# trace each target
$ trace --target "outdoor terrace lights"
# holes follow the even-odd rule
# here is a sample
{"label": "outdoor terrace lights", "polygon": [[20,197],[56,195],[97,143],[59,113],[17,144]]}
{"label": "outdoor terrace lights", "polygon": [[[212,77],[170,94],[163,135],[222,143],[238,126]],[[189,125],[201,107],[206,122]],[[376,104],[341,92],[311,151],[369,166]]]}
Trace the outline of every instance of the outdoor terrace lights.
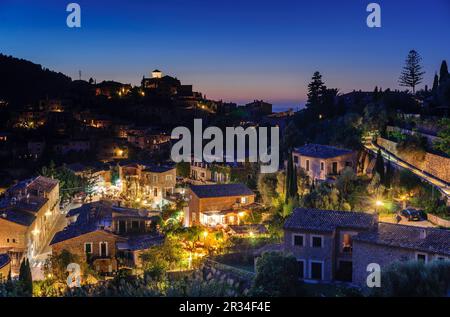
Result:
{"label": "outdoor terrace lights", "polygon": [[202,233],[204,238],[206,238],[208,235],[208,231],[205,231]]}
{"label": "outdoor terrace lights", "polygon": [[47,210],[44,215],[47,217],[51,216],[52,212],[51,214],[50,210]]}
{"label": "outdoor terrace lights", "polygon": [[383,202],[380,200],[376,200],[375,204],[378,208],[379,207],[383,206]]}
{"label": "outdoor terrace lights", "polygon": [[36,228],[32,230],[32,234],[34,235],[38,235],[40,232],[40,230]]}
{"label": "outdoor terrace lights", "polygon": [[241,219],[243,217],[247,214],[246,213],[242,211],[243,212],[239,212],[238,215]]}

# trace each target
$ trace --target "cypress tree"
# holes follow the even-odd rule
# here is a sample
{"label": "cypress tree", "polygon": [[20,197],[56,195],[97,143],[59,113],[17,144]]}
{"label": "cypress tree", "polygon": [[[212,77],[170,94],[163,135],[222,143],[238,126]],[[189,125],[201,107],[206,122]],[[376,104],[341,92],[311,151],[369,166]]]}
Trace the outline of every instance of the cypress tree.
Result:
{"label": "cypress tree", "polygon": [[434,78],[433,82],[432,91],[433,93],[437,91],[439,84],[439,78],[436,72]]}
{"label": "cypress tree", "polygon": [[443,60],[441,64],[440,71],[440,73],[439,84],[443,84],[449,77],[448,67],[446,61],[447,60]]}
{"label": "cypress tree", "polygon": [[19,272],[19,280],[22,286],[23,294],[25,296],[31,296],[32,294],[32,277],[30,264],[28,259],[27,258],[22,261]]}
{"label": "cypress tree", "polygon": [[292,176],[293,170],[292,166],[293,164],[292,153],[290,150],[288,153],[288,159],[286,173],[285,184],[285,203],[288,203],[289,198],[291,197],[292,183]]}
{"label": "cypress tree", "polygon": [[378,150],[375,165],[375,171],[379,174],[381,183],[384,184],[385,178],[385,176],[384,161],[380,150]]}
{"label": "cypress tree", "polygon": [[391,187],[391,185],[393,177],[393,171],[392,166],[389,160],[388,159],[386,167],[385,182],[384,181],[386,189]]}
{"label": "cypress tree", "polygon": [[292,187],[291,194],[291,198],[296,199],[298,198],[298,191],[297,176],[297,172],[296,168],[293,163],[292,170],[293,170],[292,174],[291,187]]}

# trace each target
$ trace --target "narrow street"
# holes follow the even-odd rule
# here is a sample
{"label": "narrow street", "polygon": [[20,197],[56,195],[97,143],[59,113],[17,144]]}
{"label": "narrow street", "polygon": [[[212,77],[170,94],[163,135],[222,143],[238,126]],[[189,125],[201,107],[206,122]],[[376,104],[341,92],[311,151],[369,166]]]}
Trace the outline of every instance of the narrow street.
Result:
{"label": "narrow street", "polygon": [[48,240],[45,244],[40,253],[30,260],[31,269],[33,278],[33,280],[40,280],[44,279],[44,274],[43,270],[45,262],[51,254],[51,250],[50,243],[52,239],[56,232],[63,230],[67,224],[66,215],[69,210],[80,207],[82,205],[77,203],[71,203],[62,210],[58,216]]}

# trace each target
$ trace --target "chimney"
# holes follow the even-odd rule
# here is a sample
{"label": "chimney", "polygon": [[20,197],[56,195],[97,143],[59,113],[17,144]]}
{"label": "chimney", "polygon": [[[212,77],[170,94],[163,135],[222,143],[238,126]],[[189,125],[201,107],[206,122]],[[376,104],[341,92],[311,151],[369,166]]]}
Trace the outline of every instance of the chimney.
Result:
{"label": "chimney", "polygon": [[425,239],[427,237],[427,233],[426,229],[422,228],[420,230],[420,239]]}

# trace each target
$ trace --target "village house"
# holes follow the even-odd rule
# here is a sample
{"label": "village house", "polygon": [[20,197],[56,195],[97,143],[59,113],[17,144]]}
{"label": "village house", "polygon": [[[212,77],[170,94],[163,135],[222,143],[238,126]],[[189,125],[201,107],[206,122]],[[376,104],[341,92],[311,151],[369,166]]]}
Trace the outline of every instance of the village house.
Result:
{"label": "village house", "polygon": [[318,180],[323,181],[338,175],[347,167],[351,167],[356,173],[356,152],[351,150],[339,148],[333,146],[314,144],[307,144],[301,147],[295,148],[292,154],[293,156],[294,165],[298,168],[304,169],[312,181]]}
{"label": "village house", "polygon": [[435,228],[424,228],[420,227],[387,223],[379,223],[377,229],[359,233],[353,240],[354,247],[353,258],[354,267],[352,281],[359,286],[365,286],[367,277],[367,265],[371,263],[375,263],[379,264],[382,270],[395,261],[404,261],[413,260],[422,261],[426,263],[437,260],[450,260],[450,230]]}
{"label": "village house", "polygon": [[71,210],[67,215],[68,225],[64,230],[57,232],[50,243],[53,254],[60,254],[64,250],[76,255],[98,272],[104,274],[110,274],[122,268],[139,268],[141,264],[140,255],[153,246],[163,243],[164,237],[157,232],[156,227],[158,212],[119,207],[104,201],[86,204],[79,208]]}
{"label": "village house", "polygon": [[49,240],[54,225],[59,213],[59,185],[58,181],[41,176],[18,183],[6,191],[5,197],[0,204],[0,253],[7,253],[11,259],[12,274],[17,274],[21,260],[25,257],[31,258],[38,254]]}
{"label": "village house", "polygon": [[146,150],[152,152],[157,152],[165,148],[169,149],[171,139],[170,135],[163,133],[159,133],[153,132],[153,133],[149,131],[143,134],[139,134],[127,133],[127,140],[129,143],[142,150]]}
{"label": "village house", "polygon": [[185,211],[185,226],[199,225],[212,226],[219,226],[236,225],[240,224],[240,219],[249,209],[254,202],[255,198],[255,194],[244,184],[216,184],[212,185],[191,185],[188,194],[189,200],[189,204]]}
{"label": "village house", "polygon": [[181,85],[181,82],[176,78],[166,75],[162,75],[164,74],[160,71],[156,69],[152,71],[150,78],[143,77],[141,84],[142,89],[148,92],[165,95],[176,95],[177,91]]}
{"label": "village house", "polygon": [[300,278],[306,280],[312,280],[328,282],[336,280],[351,281],[352,275],[352,270],[353,237],[360,232],[369,230],[377,226],[377,218],[375,215],[359,212],[308,209],[306,208],[297,208],[284,224],[284,251],[292,254],[296,257],[300,267]]}
{"label": "village house", "polygon": [[169,202],[168,199],[175,193],[176,179],[176,167],[172,165],[162,166],[164,165],[155,165],[150,163],[136,162],[128,163],[119,164],[119,173],[122,185],[122,191],[130,196],[137,197],[146,204],[146,203],[154,208],[161,207]]}
{"label": "village house", "polygon": [[69,153],[70,152],[87,152],[91,150],[91,143],[89,139],[68,139],[54,145],[53,148],[55,152],[61,155],[65,155]]}
{"label": "village house", "polygon": [[256,252],[256,257],[267,251],[279,251],[292,254],[296,257],[300,270],[299,279],[309,282],[333,282],[338,281],[349,282],[362,287],[366,286],[366,280],[368,275],[367,268],[368,264],[375,263],[379,264],[382,270],[394,262],[399,261],[417,260],[426,262],[434,260],[445,260],[450,259],[450,249],[448,243],[450,239],[450,232],[444,229],[426,228],[379,222],[377,216],[369,213],[301,208],[297,208],[287,220],[284,225],[284,242],[280,245],[269,245]]}

